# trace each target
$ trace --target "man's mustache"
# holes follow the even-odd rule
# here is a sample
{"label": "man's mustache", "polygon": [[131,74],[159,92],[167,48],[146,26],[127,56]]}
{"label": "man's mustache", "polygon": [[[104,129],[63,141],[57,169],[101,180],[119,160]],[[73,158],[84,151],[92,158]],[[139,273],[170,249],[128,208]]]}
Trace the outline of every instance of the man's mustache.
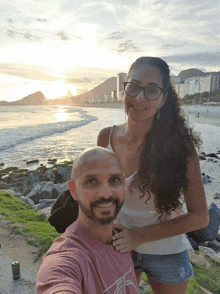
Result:
{"label": "man's mustache", "polygon": [[100,204],[113,202],[114,203],[118,204],[118,202],[119,202],[117,198],[110,196],[112,197],[107,198],[109,199],[101,198],[100,199],[95,201],[90,204],[91,207],[100,205]]}

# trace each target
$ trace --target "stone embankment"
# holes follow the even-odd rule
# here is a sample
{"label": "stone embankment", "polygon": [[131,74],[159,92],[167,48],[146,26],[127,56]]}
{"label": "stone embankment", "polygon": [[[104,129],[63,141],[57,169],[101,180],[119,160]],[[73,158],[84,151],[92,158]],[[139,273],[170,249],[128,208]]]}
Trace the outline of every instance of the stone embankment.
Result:
{"label": "stone embankment", "polygon": [[[57,165],[54,160],[54,166],[50,168],[41,165],[36,171],[20,170],[14,168],[10,169],[10,168],[0,170],[0,189],[8,192],[23,201],[30,204],[39,212],[39,216],[45,215],[48,219],[51,213],[51,209],[58,196],[68,190],[68,181],[71,176],[71,162],[67,162]],[[213,201],[209,206],[210,223],[207,227],[187,234],[189,240],[193,248],[212,257],[218,261],[220,261],[220,237],[219,233],[220,225],[220,210]],[[220,151],[216,154],[206,154],[204,153],[199,156],[200,160],[218,160],[219,158]],[[215,192],[213,195],[213,199],[220,199],[220,193]],[[204,184],[206,184],[207,179],[211,184],[211,179],[206,175],[207,178],[204,178]]]}

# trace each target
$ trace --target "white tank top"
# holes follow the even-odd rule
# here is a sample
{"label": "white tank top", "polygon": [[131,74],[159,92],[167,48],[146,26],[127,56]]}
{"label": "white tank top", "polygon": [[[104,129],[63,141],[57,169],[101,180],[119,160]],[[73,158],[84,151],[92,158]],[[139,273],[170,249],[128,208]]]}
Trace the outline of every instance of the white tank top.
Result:
{"label": "white tank top", "polygon": [[[125,198],[124,203],[117,217],[116,222],[119,222],[126,227],[132,229],[137,229],[151,225],[155,224],[160,223],[160,220],[158,219],[159,215],[155,209],[154,198],[152,197],[146,202],[148,198],[145,194],[142,198],[138,188],[128,189],[129,186],[134,177],[135,173],[129,177],[125,179]],[[185,251],[185,250],[189,249],[193,250],[185,234],[181,234],[176,236],[155,241],[143,243],[134,249],[136,251],[140,253],[165,255],[166,254],[173,254]],[[161,221],[165,221],[174,218],[182,212],[180,210],[171,212],[171,215],[164,214]],[[109,138],[109,143],[107,149],[114,151],[111,145],[111,139],[112,131],[114,127],[112,127]]]}

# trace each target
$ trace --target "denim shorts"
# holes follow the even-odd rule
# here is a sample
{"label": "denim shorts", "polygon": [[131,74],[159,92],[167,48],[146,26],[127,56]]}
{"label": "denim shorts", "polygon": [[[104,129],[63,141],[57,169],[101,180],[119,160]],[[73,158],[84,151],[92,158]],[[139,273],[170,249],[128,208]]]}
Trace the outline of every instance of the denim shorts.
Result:
{"label": "denim shorts", "polygon": [[159,282],[169,284],[178,284],[185,281],[194,276],[193,268],[190,262],[187,250],[176,254],[162,255],[143,254],[133,251],[133,255],[132,257],[134,264],[134,269],[141,269],[151,278]]}

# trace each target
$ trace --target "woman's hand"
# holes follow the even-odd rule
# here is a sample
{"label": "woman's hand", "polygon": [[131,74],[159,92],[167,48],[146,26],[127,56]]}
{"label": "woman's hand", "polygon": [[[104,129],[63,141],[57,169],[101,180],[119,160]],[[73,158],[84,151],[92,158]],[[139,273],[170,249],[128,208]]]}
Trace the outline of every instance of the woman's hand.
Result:
{"label": "woman's hand", "polygon": [[140,244],[138,240],[138,235],[136,230],[132,230],[127,228],[120,224],[113,224],[113,230],[117,231],[121,231],[116,233],[115,233],[112,238],[113,242],[114,243],[112,243],[115,249],[121,253],[129,252],[131,251]]}

